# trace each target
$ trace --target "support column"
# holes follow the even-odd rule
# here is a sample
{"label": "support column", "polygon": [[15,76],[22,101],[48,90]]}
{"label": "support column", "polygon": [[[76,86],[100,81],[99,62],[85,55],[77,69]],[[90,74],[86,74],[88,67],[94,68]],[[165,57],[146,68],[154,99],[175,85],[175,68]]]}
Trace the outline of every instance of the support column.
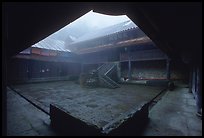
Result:
{"label": "support column", "polygon": [[171,78],[170,65],[170,60],[171,59],[167,58],[166,63],[166,68],[167,80],[170,80]]}
{"label": "support column", "polygon": [[196,92],[196,69],[194,65],[192,75],[192,92],[195,98]]}
{"label": "support column", "polygon": [[84,73],[84,65],[85,64],[81,63],[81,73]]}
{"label": "support column", "polygon": [[121,66],[120,62],[117,62],[117,67],[116,65],[117,69],[117,77],[119,82],[120,82],[121,76]]}
{"label": "support column", "polygon": [[27,66],[26,70],[27,76],[27,80],[30,80],[30,60],[27,60],[27,62],[26,66]]}
{"label": "support column", "polygon": [[196,82],[195,80],[196,84],[195,83],[196,87],[196,97],[195,95],[196,100],[197,112],[200,113],[201,113],[202,105],[202,100],[201,85],[201,71],[199,66],[197,66],[196,71]]}
{"label": "support column", "polygon": [[128,63],[128,78],[130,81],[131,77],[131,66],[130,53],[128,49],[128,60],[129,58]]}
{"label": "support column", "polygon": [[189,93],[192,93],[192,80],[193,76],[192,78],[193,74],[192,66],[190,64],[189,71]]}
{"label": "support column", "polygon": [[128,79],[131,79],[131,61],[129,59],[128,64]]}
{"label": "support column", "polygon": [[[7,57],[7,53],[6,48],[8,48],[9,44],[8,46],[8,38],[7,40],[4,36],[6,35],[3,35],[3,39],[2,43],[3,41],[2,54],[2,136],[7,136],[7,87],[6,89],[8,81],[7,79],[8,79],[7,73],[9,72],[7,72],[9,68],[9,61]],[[4,31],[4,29],[6,28],[2,27]],[[5,47],[4,45],[5,43]],[[5,40],[7,41],[4,41]]]}

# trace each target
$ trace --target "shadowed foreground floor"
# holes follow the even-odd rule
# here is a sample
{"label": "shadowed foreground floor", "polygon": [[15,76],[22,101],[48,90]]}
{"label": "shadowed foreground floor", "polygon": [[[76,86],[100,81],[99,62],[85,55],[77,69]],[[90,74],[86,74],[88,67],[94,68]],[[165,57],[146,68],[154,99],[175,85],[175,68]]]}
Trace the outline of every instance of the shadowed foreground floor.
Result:
{"label": "shadowed foreground floor", "polygon": [[[65,81],[63,82],[41,83],[14,86],[18,90],[24,95],[49,112],[49,104],[52,103],[64,104],[72,115],[76,116],[99,126],[102,126],[112,119],[121,114],[132,109],[138,102],[149,100],[158,94],[163,88],[138,85],[124,85],[120,88],[114,89],[99,88],[95,89],[87,88],[81,88],[79,85],[72,82]],[[190,93],[187,92],[187,88],[178,87],[175,91],[168,91],[162,98],[150,111],[149,117],[150,119],[149,123],[142,135],[186,135],[191,136],[198,135],[202,135],[202,121],[195,116],[195,101]],[[17,94],[11,90],[8,89],[7,96],[7,129],[8,135],[57,135],[49,126],[50,120],[48,115],[39,110]]]}

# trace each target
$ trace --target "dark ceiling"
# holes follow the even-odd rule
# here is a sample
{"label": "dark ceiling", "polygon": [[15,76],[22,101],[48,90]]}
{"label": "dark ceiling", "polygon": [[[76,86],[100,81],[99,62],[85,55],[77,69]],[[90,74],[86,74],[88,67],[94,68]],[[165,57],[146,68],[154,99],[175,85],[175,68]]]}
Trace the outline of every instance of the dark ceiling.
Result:
{"label": "dark ceiling", "polygon": [[152,39],[160,49],[167,53],[170,57],[175,58],[181,57],[187,59],[193,57],[192,59],[201,63],[202,59],[202,2],[177,2],[171,3],[167,2],[161,3],[154,2],[142,3],[126,3],[122,2],[112,3],[98,3],[100,2],[91,3],[87,2],[57,3],[52,2],[48,3],[17,3],[3,3],[2,9],[3,15],[2,25],[3,33],[3,51],[6,52],[7,57],[12,56],[41,40],[60,29],[89,11],[93,9],[96,12],[107,14],[116,15],[125,14],[129,17]]}

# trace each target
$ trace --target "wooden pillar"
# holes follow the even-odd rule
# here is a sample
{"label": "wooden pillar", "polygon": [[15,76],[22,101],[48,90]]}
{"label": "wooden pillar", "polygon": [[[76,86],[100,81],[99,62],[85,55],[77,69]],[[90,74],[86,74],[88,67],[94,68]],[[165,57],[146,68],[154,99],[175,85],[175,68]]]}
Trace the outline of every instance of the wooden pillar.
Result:
{"label": "wooden pillar", "polygon": [[[2,53],[2,136],[7,136],[7,88],[6,88],[8,84],[7,79],[8,78],[7,73],[8,73],[7,70],[9,66],[8,64],[9,60],[8,60],[7,56],[6,52],[7,53],[6,49],[8,45],[7,44],[8,41],[1,41],[3,42]],[[4,34],[3,36],[5,36]],[[3,40],[5,40],[4,38]],[[10,61],[11,63],[11,60]]]}
{"label": "wooden pillar", "polygon": [[27,64],[26,74],[27,72],[26,76],[27,74],[27,80],[31,79],[30,78],[30,64],[28,59],[26,64]]}
{"label": "wooden pillar", "polygon": [[128,49],[128,60],[129,58],[128,63],[128,79],[131,79],[131,66],[130,53]]}
{"label": "wooden pillar", "polygon": [[59,64],[58,77],[62,76],[61,75],[61,69],[62,63]]}
{"label": "wooden pillar", "polygon": [[81,63],[81,73],[84,73],[84,65],[85,64]]}
{"label": "wooden pillar", "polygon": [[131,61],[129,59],[128,64],[128,78],[131,79]]}
{"label": "wooden pillar", "polygon": [[170,60],[171,59],[167,58],[166,63],[166,68],[167,80],[170,80],[171,78],[170,65]]}
{"label": "wooden pillar", "polygon": [[116,66],[117,64],[116,68],[117,66],[117,76],[119,82],[121,78],[121,66],[120,62],[117,62]]}
{"label": "wooden pillar", "polygon": [[195,98],[196,90],[196,69],[194,65],[192,75],[192,92]]}
{"label": "wooden pillar", "polygon": [[192,93],[192,81],[193,71],[191,65],[189,68],[189,93]]}
{"label": "wooden pillar", "polygon": [[196,85],[195,89],[196,87],[196,98],[195,96],[196,100],[197,112],[200,112],[201,114],[202,104],[202,95],[201,92],[202,92],[201,88],[202,90],[201,86],[202,88],[201,84],[202,86],[201,79],[202,79],[201,76],[202,75],[201,71],[201,67],[197,66],[196,69],[196,82],[195,80],[196,84],[194,85]]}

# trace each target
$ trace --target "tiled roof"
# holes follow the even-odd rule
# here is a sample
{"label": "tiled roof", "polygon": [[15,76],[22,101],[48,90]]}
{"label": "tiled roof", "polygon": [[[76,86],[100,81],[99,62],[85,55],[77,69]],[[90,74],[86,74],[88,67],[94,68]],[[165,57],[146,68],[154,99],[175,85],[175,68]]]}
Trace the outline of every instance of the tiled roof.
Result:
{"label": "tiled roof", "polygon": [[32,47],[36,47],[39,48],[52,50],[63,51],[70,52],[70,49],[69,51],[66,47],[65,49],[64,41],[57,40],[47,37],[48,38],[44,39],[41,41],[33,45],[32,46]]}

